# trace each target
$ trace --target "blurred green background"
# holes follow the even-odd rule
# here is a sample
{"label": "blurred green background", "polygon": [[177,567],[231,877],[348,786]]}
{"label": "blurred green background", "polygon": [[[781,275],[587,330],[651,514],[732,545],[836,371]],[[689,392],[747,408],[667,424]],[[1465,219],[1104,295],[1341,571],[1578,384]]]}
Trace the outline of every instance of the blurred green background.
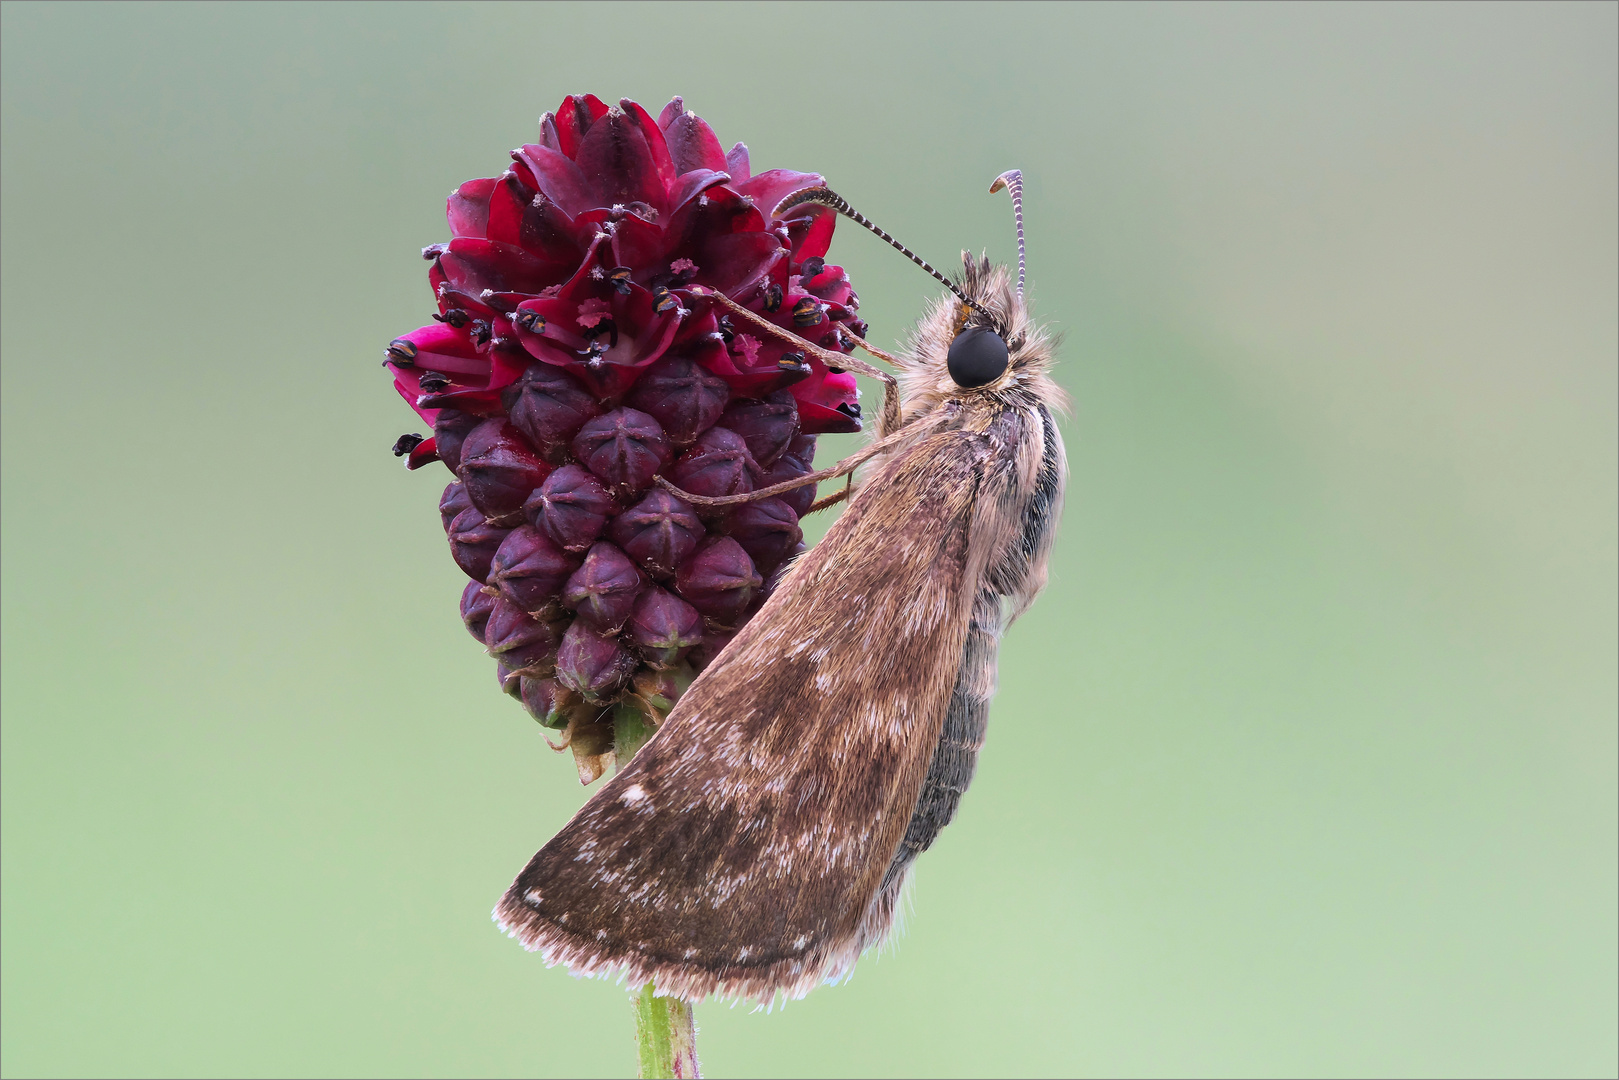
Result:
{"label": "blurred green background", "polygon": [[[434,512],[443,471],[408,474],[386,450],[414,421],[378,366],[384,344],[431,310],[421,245],[447,238],[442,199],[462,179],[495,174],[567,91],[660,106],[675,92],[760,164],[822,171],[860,209],[941,265],[964,245],[1012,255],[1011,209],[986,184],[1014,164],[1028,174],[1031,290],[1062,332],[1072,483],[1050,591],[1006,640],[988,748],[961,817],[920,865],[912,918],[895,951],[865,959],[853,980],[769,1014],[704,1005],[700,1048],[711,1075],[1614,1075],[1616,1059],[1616,6],[1517,6],[101,5],[6,3],[3,28],[3,1069],[8,1075],[631,1075],[631,1015],[622,989],[549,970],[493,929],[487,913],[512,876],[587,794],[496,682],[455,615],[461,585]],[[846,225],[832,250],[852,270],[875,341],[897,340],[933,287],[900,257]]]}

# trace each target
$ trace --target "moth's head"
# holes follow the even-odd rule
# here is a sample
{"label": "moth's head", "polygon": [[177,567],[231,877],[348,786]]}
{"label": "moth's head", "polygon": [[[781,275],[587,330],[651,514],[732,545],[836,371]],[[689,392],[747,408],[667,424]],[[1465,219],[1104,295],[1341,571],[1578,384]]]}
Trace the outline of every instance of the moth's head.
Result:
{"label": "moth's head", "polygon": [[947,397],[982,395],[1031,398],[1053,407],[1063,407],[1063,393],[1046,373],[1054,356],[1055,340],[1030,319],[1024,297],[1025,269],[1021,171],[1011,170],[996,178],[989,192],[1009,191],[1014,208],[1019,262],[1015,282],[1008,268],[962,252],[963,269],[959,282],[950,280],[856,211],[827,187],[804,189],[784,199],[773,212],[777,216],[802,203],[816,203],[828,206],[868,228],[951,290],[926,311],[912,337],[909,362],[901,373],[908,413],[932,407]]}
{"label": "moth's head", "polygon": [[959,295],[953,291],[937,299],[918,323],[909,351],[917,369],[909,373],[914,388],[933,398],[1013,391],[1021,387],[1041,394],[1049,380],[1046,374],[1053,360],[1054,343],[1050,335],[1031,319],[1026,302],[1009,267],[993,264],[987,258],[963,251]]}

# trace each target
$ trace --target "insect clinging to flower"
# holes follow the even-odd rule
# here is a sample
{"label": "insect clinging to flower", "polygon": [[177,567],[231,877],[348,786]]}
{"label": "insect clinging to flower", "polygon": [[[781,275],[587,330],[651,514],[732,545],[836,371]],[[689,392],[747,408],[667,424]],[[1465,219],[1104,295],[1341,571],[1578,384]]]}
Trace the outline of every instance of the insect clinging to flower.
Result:
{"label": "insect clinging to flower", "polygon": [[[779,994],[794,997],[849,972],[862,952],[888,935],[911,866],[955,814],[983,743],[1001,633],[1043,587],[1065,483],[1065,455],[1053,416],[1065,399],[1051,375],[1055,343],[1026,306],[1020,173],[999,176],[990,191],[1010,190],[1018,220],[1018,273],[964,253],[960,282],[949,281],[820,185],[789,194],[772,216],[828,205],[881,235],[950,288],[923,315],[905,353],[893,357],[870,346],[845,322],[823,344],[805,340],[712,286],[691,290],[726,312],[732,326],[785,342],[803,358],[880,378],[886,389],[875,441],[835,466],[736,493],[705,496],[658,475],[660,488],[702,514],[728,512],[869,466],[860,483],[821,501],[823,506],[848,496],[848,505],[820,543],[793,561],[772,594],[685,691],[652,738],[530,861],[496,908],[496,920],[528,948],[581,974],[623,973],[629,982],[692,1001],[707,995],[767,1002]],[[836,349],[849,343],[894,366],[897,378]]]}

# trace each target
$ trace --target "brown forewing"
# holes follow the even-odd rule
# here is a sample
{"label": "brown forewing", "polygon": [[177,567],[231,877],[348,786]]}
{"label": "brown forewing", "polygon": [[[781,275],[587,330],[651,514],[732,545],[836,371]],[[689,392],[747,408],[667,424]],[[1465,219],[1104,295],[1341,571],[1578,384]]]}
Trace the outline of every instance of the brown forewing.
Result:
{"label": "brown forewing", "polygon": [[952,430],[925,437],[881,467],[819,545],[802,557],[770,600],[686,693],[653,739],[530,861],[495,911],[498,922],[530,948],[585,975],[624,971],[632,985],[652,981],[660,991],[691,999],[709,994],[766,1001],[779,991],[795,997],[850,968],[866,943],[861,924],[912,818],[954,684],[981,567],[968,566],[974,505],[985,447],[982,435]]}

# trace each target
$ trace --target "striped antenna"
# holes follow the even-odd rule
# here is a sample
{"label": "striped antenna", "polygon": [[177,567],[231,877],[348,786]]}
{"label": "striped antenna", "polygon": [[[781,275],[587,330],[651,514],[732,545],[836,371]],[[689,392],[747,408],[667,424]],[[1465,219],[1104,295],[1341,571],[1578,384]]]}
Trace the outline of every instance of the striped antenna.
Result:
{"label": "striped antenna", "polygon": [[1008,190],[1013,203],[1017,237],[1018,253],[1018,274],[1017,291],[1019,299],[1023,298],[1026,273],[1025,247],[1022,200],[1022,175],[1020,170],[1013,169],[1003,173],[995,179],[989,190],[992,195],[1004,188]]}
{"label": "striped antenna", "polygon": [[981,306],[969,299],[959,287],[898,241],[852,208],[847,201],[826,187],[816,187],[800,191],[782,200],[771,213],[773,217],[779,216],[785,211],[802,204],[812,202],[828,206],[866,228],[899,251],[949,289],[963,304],[975,310],[982,311]]}

